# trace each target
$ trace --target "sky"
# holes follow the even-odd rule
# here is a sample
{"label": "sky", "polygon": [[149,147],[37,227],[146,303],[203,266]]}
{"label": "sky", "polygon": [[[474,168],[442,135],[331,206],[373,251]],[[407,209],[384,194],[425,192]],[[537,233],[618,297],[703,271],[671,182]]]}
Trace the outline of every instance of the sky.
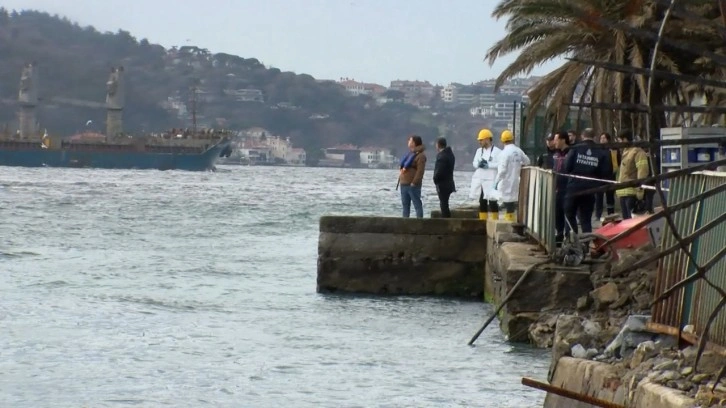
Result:
{"label": "sky", "polygon": [[[504,35],[506,21],[492,19],[491,14],[498,0],[3,0],[1,5],[10,10],[34,9],[67,17],[83,26],[91,25],[100,31],[126,30],[138,39],[144,38],[167,47],[189,45],[260,60],[263,64],[283,70],[309,74],[319,79],[339,80],[345,78],[388,85],[393,79],[425,80],[442,85],[454,82],[467,84],[496,77],[516,56],[512,55],[499,59],[492,67],[484,60],[487,50]],[[531,75],[546,74],[558,65],[554,62],[536,69]]]}

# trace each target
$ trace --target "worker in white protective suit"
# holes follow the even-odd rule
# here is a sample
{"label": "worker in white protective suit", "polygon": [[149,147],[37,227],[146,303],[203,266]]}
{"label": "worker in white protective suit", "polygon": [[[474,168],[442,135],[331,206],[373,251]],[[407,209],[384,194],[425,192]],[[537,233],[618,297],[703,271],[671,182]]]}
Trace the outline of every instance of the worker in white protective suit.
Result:
{"label": "worker in white protective suit", "polygon": [[530,160],[522,150],[514,144],[514,136],[512,132],[508,130],[504,130],[501,134],[500,139],[504,146],[498,161],[498,168],[493,188],[494,190],[489,197],[496,197],[505,210],[504,220],[512,222],[516,221],[515,214],[518,198],[519,185],[521,168],[531,164]]}
{"label": "worker in white protective suit", "polygon": [[497,172],[498,159],[501,154],[501,149],[493,145],[493,133],[488,129],[482,129],[478,134],[477,140],[480,147],[476,152],[473,161],[473,166],[475,170],[471,183],[470,193],[469,195],[470,199],[479,199],[479,219],[484,220],[488,219],[498,220],[499,208],[497,200],[492,198],[487,195],[492,189]]}

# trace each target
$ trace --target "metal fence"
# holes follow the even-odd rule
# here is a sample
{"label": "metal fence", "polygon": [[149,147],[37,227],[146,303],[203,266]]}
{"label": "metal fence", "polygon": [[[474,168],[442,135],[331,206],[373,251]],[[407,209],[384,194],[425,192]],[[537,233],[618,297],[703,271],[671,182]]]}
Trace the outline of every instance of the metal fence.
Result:
{"label": "metal fence", "polygon": [[[652,323],[678,329],[690,324],[694,326],[696,336],[702,335],[707,324],[709,317],[722,299],[721,295],[701,279],[680,290],[665,300],[654,305]],[[673,214],[673,220],[681,237],[685,238],[715,220],[726,212],[726,190],[699,201]],[[709,190],[726,183],[726,173],[699,172],[693,174],[677,177],[671,181],[667,200],[669,205],[675,205]],[[659,264],[655,284],[655,293],[659,295],[669,288],[696,272],[696,268],[681,249],[662,258]],[[726,245],[726,222],[719,222],[703,235],[691,242],[688,246],[698,265],[702,266],[718,258],[720,252]],[[722,311],[711,326],[708,340],[720,346],[726,346],[726,311]],[[713,284],[726,290],[726,260],[722,256],[706,275]],[[671,228],[666,226],[660,247],[665,250],[677,244]]]}
{"label": "metal fence", "polygon": [[544,247],[548,254],[552,254],[556,248],[555,243],[555,176],[553,172],[536,167],[524,167],[521,171],[519,188],[518,211],[518,222],[526,226],[528,233]]}

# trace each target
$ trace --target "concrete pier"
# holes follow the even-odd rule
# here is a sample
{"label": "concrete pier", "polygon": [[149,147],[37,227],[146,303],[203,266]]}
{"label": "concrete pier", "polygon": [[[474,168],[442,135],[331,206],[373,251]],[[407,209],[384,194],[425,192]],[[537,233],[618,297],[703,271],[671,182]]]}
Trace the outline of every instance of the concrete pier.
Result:
{"label": "concrete pier", "polygon": [[[565,389],[622,405],[643,408],[683,408],[696,406],[695,400],[686,396],[682,392],[653,383],[646,379],[639,381],[624,379],[624,371],[615,366],[604,363],[567,357],[563,357],[558,362],[554,377],[551,384]],[[570,407],[575,408],[590,408],[589,404],[581,403],[552,394],[548,394],[545,400],[544,408]]]}
{"label": "concrete pier", "polygon": [[427,219],[380,217],[324,216],[320,220],[317,285],[318,292],[340,292],[395,295],[430,295],[482,299],[484,290],[484,269],[486,258],[486,222],[470,219]]}

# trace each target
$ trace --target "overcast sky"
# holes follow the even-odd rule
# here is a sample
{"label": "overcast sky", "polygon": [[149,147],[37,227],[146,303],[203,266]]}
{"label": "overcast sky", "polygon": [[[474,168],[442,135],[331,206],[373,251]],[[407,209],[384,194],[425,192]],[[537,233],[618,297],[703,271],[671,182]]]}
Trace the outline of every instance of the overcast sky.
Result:
{"label": "overcast sky", "polygon": [[[489,16],[498,0],[3,0],[0,5],[12,10],[34,9],[62,15],[82,25],[91,25],[102,31],[127,30],[138,39],[146,38],[151,42],[166,46],[195,45],[215,52],[222,52],[252,58],[285,71],[310,74],[319,79],[337,79],[344,77],[387,85],[394,79],[425,80],[442,85],[451,82],[469,83],[495,77],[513,57],[504,58],[491,67],[484,60],[485,53],[495,41],[503,36],[505,21],[496,21]],[[557,64],[549,64],[532,73],[543,74],[554,68]]]}

